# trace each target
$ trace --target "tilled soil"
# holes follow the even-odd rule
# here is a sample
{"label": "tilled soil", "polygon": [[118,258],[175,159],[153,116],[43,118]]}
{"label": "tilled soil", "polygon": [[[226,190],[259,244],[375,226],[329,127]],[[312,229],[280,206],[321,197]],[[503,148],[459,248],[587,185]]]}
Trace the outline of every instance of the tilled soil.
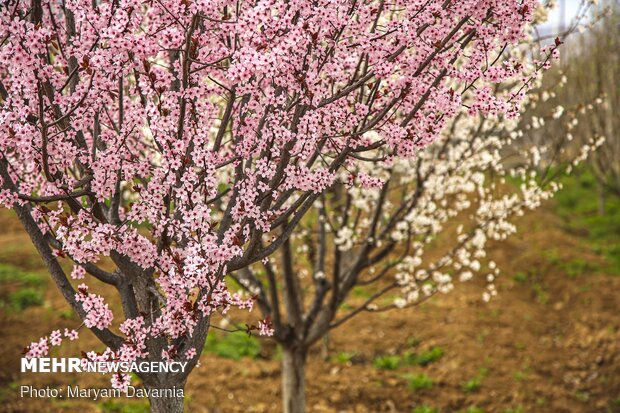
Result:
{"label": "tilled soil", "polygon": [[[563,223],[547,210],[540,210],[521,220],[519,233],[508,241],[494,246],[488,255],[504,270],[498,284],[499,295],[487,304],[481,301],[482,280],[458,285],[453,293],[435,298],[416,308],[379,314],[363,313],[333,332],[328,341],[316,346],[310,354],[307,375],[308,410],[312,412],[410,412],[421,404],[437,408],[442,412],[458,412],[474,405],[486,412],[620,412],[620,277],[605,273],[603,258],[592,251],[584,239],[567,231]],[[122,412],[122,405],[84,400],[75,401],[19,398],[20,384],[60,386],[79,382],[82,386],[107,386],[107,379],[95,375],[19,374],[19,360],[23,346],[54,329],[74,326],[76,320],[61,309],[66,308],[59,294],[52,288],[47,288],[45,306],[30,308],[18,314],[0,310],[2,341],[0,347],[0,412]],[[187,389],[187,410],[191,412],[280,412],[280,385],[278,357],[273,345],[266,341],[260,358],[237,361],[206,355],[190,378]],[[42,269],[22,230],[5,214],[1,216],[0,261],[29,269]],[[436,345],[444,350],[444,357],[426,366],[407,366],[392,370],[377,369],[372,362],[378,356],[428,350]],[[79,341],[63,346],[62,354],[76,356],[96,341],[85,331]],[[433,381],[432,388],[412,390],[404,376],[423,372]],[[576,261],[590,263],[579,271],[570,270],[568,263]],[[345,362],[336,361],[343,352],[352,356]]]}

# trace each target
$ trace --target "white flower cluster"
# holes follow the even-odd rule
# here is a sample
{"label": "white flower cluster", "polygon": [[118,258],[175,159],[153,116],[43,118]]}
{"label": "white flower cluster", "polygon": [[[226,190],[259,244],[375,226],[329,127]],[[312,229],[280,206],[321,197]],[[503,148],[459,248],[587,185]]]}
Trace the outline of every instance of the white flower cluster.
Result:
{"label": "white flower cluster", "polygon": [[[469,281],[478,273],[484,276],[486,286],[481,298],[487,301],[497,294],[494,282],[501,273],[495,262],[486,257],[488,242],[503,240],[518,230],[512,219],[542,205],[562,186],[545,178],[543,172],[554,157],[556,148],[533,143],[524,138],[531,131],[541,132],[546,124],[562,123],[567,131],[577,123],[577,117],[562,106],[554,106],[547,115],[519,121],[502,119],[459,117],[448,131],[435,143],[419,152],[416,159],[394,160],[376,166],[375,176],[380,175],[388,184],[388,195],[382,198],[380,188],[360,189],[352,186],[348,191],[351,205],[358,210],[349,213],[359,218],[334,230],[334,241],[341,251],[354,250],[366,242],[378,247],[391,243],[399,245],[385,266],[394,268],[395,283],[402,293],[393,301],[393,306],[399,308],[414,304],[434,294],[450,292],[454,287],[454,280]],[[602,143],[602,138],[585,145],[575,156],[571,164],[575,165],[583,160]],[[373,217],[379,212],[381,218],[377,223]],[[528,100],[535,104],[541,98]],[[367,309],[376,307],[369,304]]]}
{"label": "white flower cluster", "polygon": [[335,243],[341,251],[347,251],[351,249],[353,245],[354,239],[354,232],[352,228],[345,226],[338,230],[337,235],[334,241]]}

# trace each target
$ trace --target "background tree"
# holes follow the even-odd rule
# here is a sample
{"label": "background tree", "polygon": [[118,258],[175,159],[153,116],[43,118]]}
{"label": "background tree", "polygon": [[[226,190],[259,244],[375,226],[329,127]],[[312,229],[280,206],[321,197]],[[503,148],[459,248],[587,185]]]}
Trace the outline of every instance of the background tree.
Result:
{"label": "background tree", "polygon": [[[565,117],[557,116],[557,99],[551,99],[547,113],[513,119],[484,106],[480,115],[471,116],[477,104],[463,99],[463,107],[435,141],[412,158],[393,158],[389,151],[379,148],[364,155],[365,163],[349,163],[339,173],[339,179],[317,199],[314,210],[305,217],[281,247],[279,254],[231,275],[247,291],[256,295],[264,316],[272,321],[275,339],[282,347],[282,391],[284,412],[293,413],[305,412],[305,367],[310,347],[334,329],[357,315],[416,306],[437,294],[452,291],[456,280],[467,281],[481,272],[487,283],[481,297],[486,301],[496,294],[494,281],[501,271],[485,252],[489,241],[502,241],[517,230],[513,219],[539,206],[561,187],[553,181],[560,165],[576,166],[603,143],[600,139],[589,141],[568,157],[561,153],[564,148],[553,141],[534,143],[529,131],[538,130],[531,125],[547,121],[548,128],[565,131],[577,118],[584,118],[578,107],[570,107]],[[535,107],[543,93],[550,94],[564,87],[562,83],[543,89],[540,73],[549,61],[538,61],[538,39],[530,38],[523,45],[499,52],[529,68],[526,85],[535,87],[527,97],[528,107]],[[498,83],[488,94],[487,102],[497,95],[518,93],[524,89],[523,81]],[[365,290],[369,297],[360,305],[350,294],[356,288]],[[383,130],[366,133],[369,140],[380,141]],[[477,85],[466,82],[453,89],[464,90]],[[433,257],[425,253],[430,243],[435,247]],[[467,224],[452,225],[457,217]],[[563,42],[557,39],[551,53]],[[495,69],[489,66],[484,69],[485,74]]]}
{"label": "background tree", "polygon": [[[226,274],[267,258],[281,246],[284,256],[292,254],[288,238],[327,187],[341,194],[341,169],[363,170],[362,163],[377,164],[376,150],[383,156],[408,158],[433,141],[466,101],[472,112],[516,114],[526,87],[492,96],[491,85],[523,76],[523,64],[498,53],[519,40],[536,6],[535,0],[397,1],[194,1],[126,0],[12,1],[0,5],[0,203],[16,212],[64,298],[108,349],[101,354],[89,352],[87,358],[103,360],[190,360],[189,369],[181,374],[140,374],[146,388],[182,387],[200,354],[213,312],[251,306],[251,300],[229,293],[222,280]],[[91,291],[93,283],[111,284],[117,291],[124,312],[119,323],[103,298]],[[63,340],[59,330],[27,347],[27,357],[43,356]],[[182,398],[151,398],[153,412],[183,411]],[[291,294],[289,321],[297,332],[300,313]],[[70,276],[77,280],[93,276],[76,287],[64,271],[61,258],[74,263]],[[114,374],[113,385],[125,389],[130,377]],[[360,174],[352,184],[379,178]],[[257,326],[265,334],[272,332],[268,321]],[[547,65],[552,49],[539,64]],[[75,338],[76,331],[66,331],[67,338]]]}
{"label": "background tree", "polygon": [[[588,163],[598,182],[599,202],[599,213],[604,214],[605,195],[620,196],[620,139],[618,135],[620,128],[620,118],[617,113],[620,106],[620,3],[616,0],[605,0],[592,7],[589,20],[583,29],[583,33],[569,40],[569,44],[560,64],[549,74],[546,81],[548,85],[561,82],[564,77],[571,86],[557,90],[557,100],[566,106],[574,107],[583,112],[593,105],[599,108],[586,117],[572,122],[565,134],[556,134],[556,138],[567,153],[575,152],[583,143],[593,139],[605,138],[602,150],[598,151],[590,158]],[[549,110],[548,94],[540,98],[541,110]],[[540,125],[539,139],[549,135],[549,128]],[[564,111],[563,107],[557,107],[556,116],[561,116]]]}

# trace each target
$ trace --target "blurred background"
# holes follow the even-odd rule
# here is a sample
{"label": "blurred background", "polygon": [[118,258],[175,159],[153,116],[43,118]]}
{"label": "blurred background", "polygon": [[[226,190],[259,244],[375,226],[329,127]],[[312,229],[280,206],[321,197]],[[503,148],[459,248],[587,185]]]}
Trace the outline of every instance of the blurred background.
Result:
{"label": "blurred background", "polygon": [[[308,408],[314,412],[404,412],[427,413],[620,412],[620,195],[620,1],[583,2],[578,0],[560,0],[536,33],[541,43],[552,42],[557,35],[565,41],[560,62],[546,74],[538,96],[523,117],[529,121],[523,132],[531,144],[550,141],[567,160],[586,142],[605,137],[603,145],[560,181],[564,187],[553,200],[517,221],[519,232],[509,240],[493,246],[488,253],[504,271],[497,283],[499,296],[487,304],[480,300],[481,281],[458,286],[452,294],[442,295],[413,309],[360,317],[343,326],[312,351],[308,371]],[[47,278],[45,269],[18,223],[7,210],[0,211],[0,412],[148,412],[148,406],[140,400],[77,400],[19,399],[17,390],[21,383],[56,386],[70,384],[106,386],[107,378],[89,375],[71,377],[46,374],[27,376],[19,374],[19,358],[25,344],[54,329],[78,322]],[[187,403],[189,412],[276,412],[280,410],[279,349],[270,342],[240,333],[226,334],[212,330],[200,367],[189,380]],[[84,332],[79,342],[70,342],[63,351],[71,355],[93,346],[95,339]],[[364,301],[369,292],[356,289],[354,300]],[[548,113],[564,122],[543,122]]]}

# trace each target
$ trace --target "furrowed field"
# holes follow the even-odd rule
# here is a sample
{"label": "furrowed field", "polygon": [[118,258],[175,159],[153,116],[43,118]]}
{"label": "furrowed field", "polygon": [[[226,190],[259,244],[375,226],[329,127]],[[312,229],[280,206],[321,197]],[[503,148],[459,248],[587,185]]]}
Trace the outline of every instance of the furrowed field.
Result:
{"label": "furrowed field", "polygon": [[[620,202],[611,196],[606,200],[605,215],[599,216],[594,180],[588,172],[580,171],[564,181],[565,187],[551,203],[519,220],[519,232],[508,241],[492,247],[487,258],[495,260],[504,271],[497,282],[499,295],[487,304],[480,299],[482,279],[458,285],[453,293],[439,296],[419,306],[403,311],[362,315],[334,331],[329,338],[312,348],[309,361],[308,408],[314,412],[411,412],[420,413],[449,412],[486,413],[549,412],[620,413]],[[0,410],[8,412],[92,412],[127,413],[148,412],[148,403],[140,400],[76,400],[20,399],[19,390],[21,384],[64,387],[73,384],[109,387],[109,378],[94,375],[19,374],[19,362],[24,345],[53,329],[80,325],[76,317],[66,308],[25,235],[10,212],[2,211],[0,236],[1,328],[3,339],[0,346]],[[280,351],[271,341],[242,333],[225,333],[214,329],[210,334],[200,366],[188,382],[186,407],[189,412],[280,412]],[[102,347],[82,328],[80,341],[67,343],[59,354],[75,356],[83,349]],[[363,301],[370,293],[359,287],[354,292],[355,300]]]}

